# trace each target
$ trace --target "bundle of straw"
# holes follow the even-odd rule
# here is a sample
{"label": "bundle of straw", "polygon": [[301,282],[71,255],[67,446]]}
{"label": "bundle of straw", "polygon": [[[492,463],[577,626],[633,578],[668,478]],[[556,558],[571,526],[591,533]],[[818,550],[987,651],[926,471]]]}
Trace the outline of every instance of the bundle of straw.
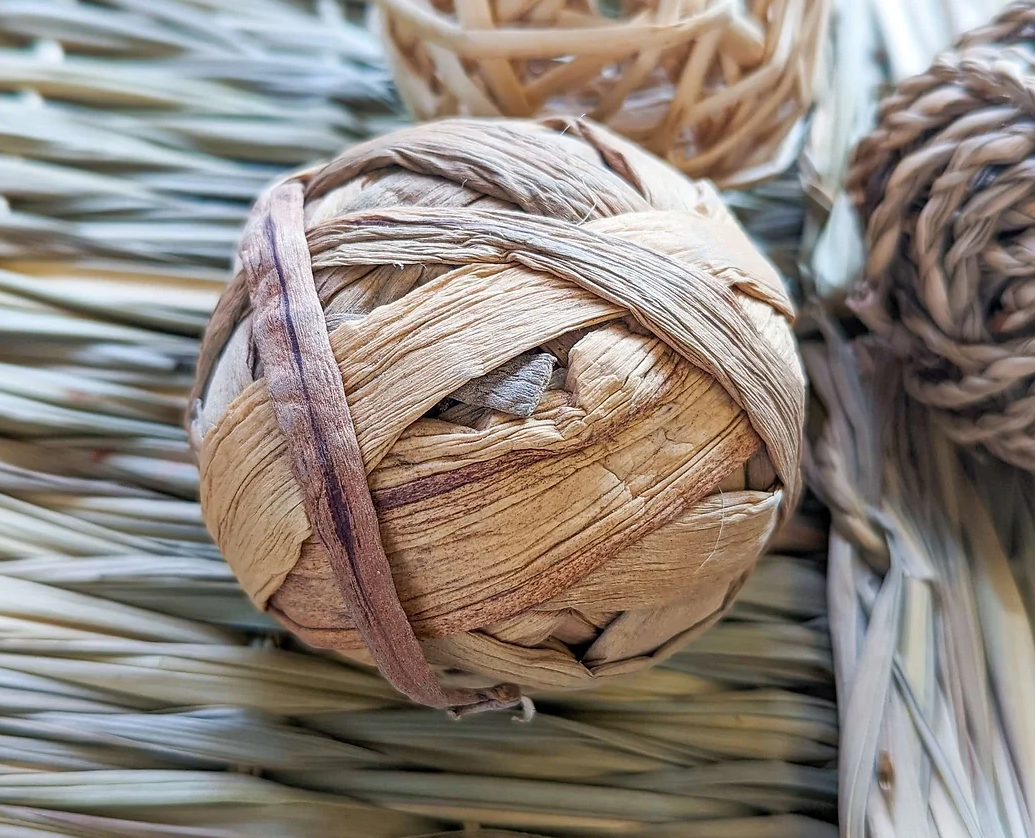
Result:
{"label": "bundle of straw", "polygon": [[583,697],[544,696],[532,725],[513,725],[507,717],[453,721],[407,706],[375,673],[300,649],[249,603],[206,535],[196,501],[198,479],[180,423],[205,321],[222,290],[238,226],[258,189],[286,167],[337,151],[353,136],[392,121],[387,82],[372,42],[334,14],[336,3],[111,0],[104,3],[1,3],[2,83],[17,91],[0,104],[18,118],[0,119],[6,210],[0,222],[0,659],[0,834],[128,837],[331,836],[400,838],[448,831],[487,838],[524,834],[831,838],[834,834],[837,729],[823,587],[824,518],[815,506],[796,519],[761,563],[729,618],[694,646],[643,676]]}
{"label": "bundle of straw", "polygon": [[[1031,603],[1033,599],[1033,496],[1031,480],[997,463],[979,464],[957,453],[922,408],[908,402],[898,384],[899,365],[872,339],[848,344],[828,319],[814,312],[802,325],[802,351],[820,415],[815,419],[806,474],[833,514],[827,585],[840,721],[839,818],[843,835],[921,836],[952,834],[1022,836],[1032,835],[1033,652]],[[822,93],[804,150],[803,171],[808,199],[802,246],[801,285],[836,308],[867,258],[855,212],[843,185],[852,149],[871,124],[885,85],[923,69],[966,29],[992,17],[1002,2],[905,4],[875,0],[871,4],[838,3],[832,39],[838,53],[833,86]]]}
{"label": "bundle of straw", "polygon": [[60,256],[117,257],[221,265],[229,259],[251,200],[282,169],[336,153],[344,144],[394,122],[393,92],[376,43],[336,2],[318,2],[310,9],[279,0],[238,4],[231,0],[95,1],[35,0],[0,4],[0,196],[0,256]]}
{"label": "bundle of straw", "polygon": [[[1033,824],[1034,744],[1034,653],[1031,617],[1024,604],[1032,601],[1033,531],[1032,483],[1000,475],[977,475],[975,464],[962,462],[930,413],[908,398],[899,384],[900,371],[887,346],[867,337],[849,346],[829,321],[818,317],[820,339],[804,342],[803,357],[826,418],[818,426],[807,470],[833,515],[827,582],[841,730],[839,800],[840,822],[845,836],[1032,835]],[[984,498],[981,487],[1000,484],[996,498]],[[1012,574],[1012,566],[1025,569],[1020,580]]]}
{"label": "bundle of straw", "polygon": [[[809,480],[831,507],[835,522],[828,566],[828,612],[834,648],[840,723],[839,807],[842,835],[920,836],[953,834],[1020,836],[1032,835],[1033,481],[1002,465],[959,456],[918,406],[907,406],[903,392],[889,398],[897,369],[875,344],[847,345],[826,319],[813,317],[802,325],[807,372],[828,417],[815,419]],[[937,53],[967,29],[992,17],[1002,2],[856,3],[836,2],[833,24],[834,72],[811,119],[799,169],[747,195],[728,195],[752,232],[771,232],[787,274],[797,277],[802,293],[822,295],[835,310],[867,257],[855,211],[843,185],[853,147],[872,124],[879,97],[889,82],[926,68]],[[870,378],[861,381],[860,363]]]}
{"label": "bundle of straw", "polygon": [[549,835],[679,834],[833,836],[836,723],[823,594],[824,523],[817,508],[798,518],[759,567],[728,620],[658,669],[587,696],[543,696],[534,723],[516,726],[506,717],[450,722],[438,713],[411,709],[374,673],[298,649],[248,602],[205,534],[195,496],[197,480],[179,424],[201,321],[218,287],[218,275],[200,269],[112,266],[19,262],[4,269],[0,313],[0,415],[4,415],[0,459],[0,731],[6,756],[0,789],[0,822],[71,835],[136,835],[159,826],[169,835],[280,835],[407,836],[474,822]]}
{"label": "bundle of straw", "polygon": [[[0,734],[6,759],[0,783],[0,823],[66,835],[189,835],[408,836],[475,822],[555,836],[578,834],[805,836],[833,836],[836,725],[823,597],[823,523],[814,512],[798,521],[759,568],[729,619],[681,655],[640,678],[580,697],[544,696],[536,722],[522,727],[501,716],[453,723],[436,713],[413,710],[374,673],[297,650],[253,608],[205,537],[194,495],[195,470],[181,461],[186,445],[173,416],[185,388],[165,385],[152,371],[190,362],[198,343],[146,325],[154,311],[136,312],[154,289],[176,281],[176,273],[156,270],[122,299],[81,313],[4,288],[4,397],[20,400],[28,418],[0,444],[0,556]],[[27,286],[49,283],[59,275],[16,273]],[[5,348],[20,346],[21,355],[10,364]],[[74,264],[62,270],[89,283]]]}

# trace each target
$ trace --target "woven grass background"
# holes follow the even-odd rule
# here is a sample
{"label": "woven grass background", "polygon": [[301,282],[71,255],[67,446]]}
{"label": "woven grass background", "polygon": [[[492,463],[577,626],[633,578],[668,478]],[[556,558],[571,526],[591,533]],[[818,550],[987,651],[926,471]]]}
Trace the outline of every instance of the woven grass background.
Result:
{"label": "woven grass background", "polygon": [[[375,40],[362,29],[364,9],[333,2],[198,0],[0,0],[0,327],[0,836],[191,837],[414,836],[444,832],[492,838],[514,834],[721,838],[830,838],[836,834],[839,724],[825,589],[828,514],[812,501],[765,558],[729,618],[661,667],[596,692],[538,697],[538,718],[528,727],[497,714],[453,723],[440,713],[409,708],[375,674],[299,648],[250,606],[204,531],[195,497],[197,479],[180,423],[202,327],[221,289],[250,198],[279,171],[330,154],[356,137],[383,130],[400,119]],[[844,116],[845,98],[831,95],[814,118],[801,164],[789,158],[786,176],[729,199],[787,274],[805,288],[840,285],[852,224],[840,214],[839,173],[855,130],[886,75],[861,48],[833,87],[867,66],[872,78]],[[856,4],[848,2],[834,37],[845,37]]]}

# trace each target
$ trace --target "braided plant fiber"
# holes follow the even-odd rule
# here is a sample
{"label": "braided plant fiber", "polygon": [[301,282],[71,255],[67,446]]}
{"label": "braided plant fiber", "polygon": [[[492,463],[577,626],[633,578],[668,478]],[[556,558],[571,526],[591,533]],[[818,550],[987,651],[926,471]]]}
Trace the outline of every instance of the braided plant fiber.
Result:
{"label": "braided plant fiber", "polygon": [[708,184],[694,183],[593,123],[454,120],[409,128],[357,146],[328,163],[282,181],[259,199],[242,239],[239,270],[213,315],[199,361],[191,435],[200,463],[202,512],[212,535],[251,598],[307,642],[373,661],[397,690],[426,705],[472,710],[516,705],[522,688],[575,689],[646,666],[670,654],[727,610],[797,490],[804,385],[789,326],[792,310],[776,272],[754,248]]}
{"label": "braided plant fiber", "polygon": [[710,178],[725,187],[779,172],[769,170],[788,134],[812,103],[815,73],[828,14],[829,0],[756,0],[744,4],[713,0],[681,4],[653,0],[599,4],[577,0],[525,3],[490,0],[424,2],[420,0],[381,0],[379,6],[387,54],[403,99],[419,120],[448,115],[531,117],[535,115],[587,115],[639,143],[690,176]]}
{"label": "braided plant fiber", "polygon": [[1015,3],[990,25],[969,33],[956,46],[940,55],[928,72],[903,81],[882,104],[877,127],[856,149],[848,182],[866,225],[870,252],[864,276],[855,290],[852,307],[871,329],[887,336],[909,362],[905,380],[909,394],[936,410],[950,437],[963,446],[979,445],[1010,464],[1034,470],[1034,84],[1033,59],[1034,9],[1032,3]]}

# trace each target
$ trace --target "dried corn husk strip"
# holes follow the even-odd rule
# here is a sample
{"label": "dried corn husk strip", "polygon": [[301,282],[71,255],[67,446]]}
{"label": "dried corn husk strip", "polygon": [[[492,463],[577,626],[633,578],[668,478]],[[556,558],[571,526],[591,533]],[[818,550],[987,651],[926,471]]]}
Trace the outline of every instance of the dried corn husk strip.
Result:
{"label": "dried corn husk strip", "polygon": [[312,273],[304,227],[302,184],[292,183],[276,187],[259,199],[243,235],[240,254],[254,311],[252,328],[275,418],[286,442],[293,475],[301,491],[307,520],[327,552],[328,564],[354,627],[387,681],[415,702],[457,713],[510,708],[522,702],[518,687],[505,683],[487,690],[443,687],[426,659],[394,586],[363,461]]}
{"label": "dried corn husk strip", "polygon": [[532,415],[550,385],[554,367],[554,359],[546,354],[526,353],[515,358],[484,376],[469,382],[450,394],[449,398],[471,406],[493,409],[517,416],[527,417]]}

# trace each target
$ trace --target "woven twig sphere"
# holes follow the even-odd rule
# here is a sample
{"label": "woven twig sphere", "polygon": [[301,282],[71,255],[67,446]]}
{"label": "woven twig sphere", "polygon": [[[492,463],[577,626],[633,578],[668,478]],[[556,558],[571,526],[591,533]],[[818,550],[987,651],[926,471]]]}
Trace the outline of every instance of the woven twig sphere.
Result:
{"label": "woven twig sphere", "polygon": [[1013,4],[991,25],[970,33],[955,48],[941,54],[927,73],[903,81],[881,105],[877,127],[856,149],[848,181],[865,223],[870,252],[864,277],[854,290],[852,306],[871,329],[893,338],[893,344],[910,362],[905,386],[915,398],[937,410],[948,432],[960,445],[980,445],[1007,462],[1034,470],[1034,141],[1033,4]]}
{"label": "woven twig sphere", "polygon": [[241,267],[215,312],[203,345],[191,432],[200,465],[202,507],[210,531],[253,601],[309,643],[372,660],[400,691],[427,705],[484,708],[515,704],[519,687],[574,689],[648,665],[671,652],[728,608],[797,488],[804,386],[789,327],[790,307],[778,277],[707,185],[689,180],[593,123],[454,120],[409,128],[353,148],[329,163],[278,183],[257,203],[241,243]]}
{"label": "woven twig sphere", "polygon": [[379,7],[384,40],[400,94],[419,120],[448,115],[531,117],[537,115],[586,115],[629,137],[689,175],[710,178],[724,187],[763,176],[792,128],[812,102],[815,74],[828,12],[828,0],[757,0],[744,4],[713,0],[682,4],[635,0],[599,4],[578,0],[523,3],[495,0],[455,3],[451,0],[381,0]]}

